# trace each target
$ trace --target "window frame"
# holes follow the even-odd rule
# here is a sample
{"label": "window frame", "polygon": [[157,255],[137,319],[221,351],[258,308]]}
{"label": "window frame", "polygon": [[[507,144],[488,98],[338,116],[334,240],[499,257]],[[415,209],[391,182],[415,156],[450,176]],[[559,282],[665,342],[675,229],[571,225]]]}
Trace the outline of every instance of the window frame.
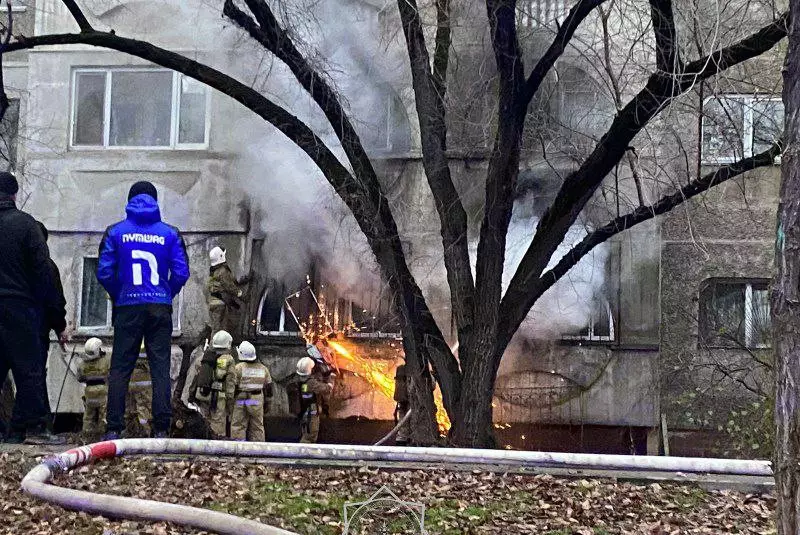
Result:
{"label": "window frame", "polygon": [[[260,299],[257,314],[257,320],[256,331],[258,335],[275,337],[294,338],[303,338],[303,335],[301,331],[289,331],[279,330],[275,331],[265,330],[262,326],[262,316],[263,308],[265,304],[267,295],[269,292],[265,289]],[[281,325],[285,325],[287,310],[286,311],[287,306],[284,299],[281,309],[281,314],[278,326],[280,330]]]}
{"label": "window frame", "polygon": [[[200,143],[179,143],[181,91],[181,82],[183,77],[190,78],[176,71],[159,67],[145,66],[125,66],[123,67],[78,67],[72,69],[71,78],[71,84],[69,133],[68,145],[70,150],[82,151],[87,150],[142,150],[163,151],[186,150],[204,150],[209,148],[210,127],[211,90],[203,83],[205,94],[205,110],[204,141]],[[110,138],[112,82],[114,72],[169,72],[172,76],[171,112],[170,117],[170,143],[166,145],[110,145]],[[77,102],[77,81],[79,74],[98,73],[105,75],[105,87],[103,113],[103,142],[99,145],[74,144],[74,133],[78,109]]]}
{"label": "window frame", "polygon": [[[698,294],[698,324],[697,343],[699,348],[737,350],[749,350],[772,349],[772,344],[766,343],[754,344],[753,340],[755,335],[755,329],[753,301],[754,286],[762,285],[769,289],[769,279],[763,278],[736,278],[712,277],[702,281]],[[707,314],[703,314],[702,310],[708,307],[703,299],[703,293],[713,285],[717,284],[738,285],[744,287],[743,312],[743,341],[737,341],[738,345],[728,346],[705,341],[709,334],[707,329],[709,328]],[[717,336],[712,336],[712,340],[716,340]]]}
{"label": "window frame", "polygon": [[611,305],[607,298],[602,301],[606,308],[606,312],[608,316],[608,335],[594,335],[595,315],[595,310],[590,313],[588,327],[588,334],[583,334],[571,335],[565,334],[560,337],[565,341],[584,341],[591,342],[612,343],[616,341],[615,319]]}
{"label": "window frame", "polygon": [[[113,310],[113,306],[110,299],[106,299],[106,325],[85,326],[81,324],[83,305],[83,283],[87,259],[99,259],[98,254],[81,255],[81,266],[76,305],[76,333],[90,335],[107,335],[113,332],[112,314]],[[184,289],[181,289],[177,298],[173,300],[173,319],[176,317],[175,310],[177,306],[177,322],[173,321],[172,337],[179,337],[182,333],[182,320],[184,300]]]}
{"label": "window frame", "polygon": [[[703,149],[705,142],[706,121],[707,115],[705,111],[707,105],[712,101],[735,100],[740,100],[743,106],[742,111],[742,158],[753,157],[754,125],[753,102],[782,102],[782,96],[771,94],[756,94],[726,93],[707,97],[703,102],[703,110],[701,114],[701,129],[700,133],[701,161],[703,165],[731,164],[738,161],[735,154],[729,156],[709,157]],[[773,165],[781,165],[781,154],[774,159]]]}

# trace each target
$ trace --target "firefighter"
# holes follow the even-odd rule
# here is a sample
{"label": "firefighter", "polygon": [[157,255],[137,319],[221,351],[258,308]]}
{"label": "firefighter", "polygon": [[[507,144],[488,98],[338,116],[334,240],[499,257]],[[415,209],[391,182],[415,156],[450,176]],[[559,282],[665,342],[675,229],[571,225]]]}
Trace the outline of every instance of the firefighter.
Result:
{"label": "firefighter", "polygon": [[325,398],[333,392],[333,374],[325,372],[320,364],[309,357],[302,357],[297,364],[296,371],[300,381],[299,389],[300,401],[300,417],[302,429],[301,443],[316,443],[318,439],[320,423],[320,414]]}
{"label": "firefighter", "polygon": [[[396,368],[395,375],[395,388],[393,397],[396,403],[396,407],[394,417],[396,423],[403,419],[409,410],[408,381],[405,364],[401,364]],[[397,431],[396,442],[397,446],[404,446],[409,444],[410,437],[409,434],[410,427],[408,421]]]}
{"label": "firefighter", "polygon": [[243,341],[238,348],[239,362],[235,367],[235,402],[231,419],[231,438],[235,440],[244,440],[261,442],[265,441],[264,415],[265,409],[265,399],[272,398],[272,381],[268,368],[263,364],[258,362],[255,347],[249,342]]}
{"label": "firefighter", "polygon": [[143,341],[130,379],[128,391],[128,399],[126,403],[126,417],[127,423],[126,427],[130,430],[135,429],[140,434],[148,438],[151,434],[152,412],[152,381],[150,368],[144,342]]}
{"label": "firefighter", "polygon": [[226,251],[219,247],[215,247],[209,252],[210,264],[210,276],[207,284],[209,315],[212,335],[221,329],[230,333],[234,331],[235,326],[231,324],[235,310],[241,307],[240,300],[243,294],[240,284],[246,284],[246,278],[237,281],[226,261]]}
{"label": "firefighter", "polygon": [[95,437],[102,434],[105,428],[107,393],[107,383],[110,366],[110,360],[102,346],[102,341],[98,338],[89,338],[84,345],[84,356],[78,367],[78,381],[85,384],[84,397],[84,410],[82,431],[88,437]]}
{"label": "firefighter", "polygon": [[231,415],[235,398],[235,360],[231,354],[232,344],[232,337],[227,331],[221,330],[212,335],[211,345],[205,351],[198,364],[199,368],[197,372],[193,400],[203,411],[214,438],[218,439],[227,437],[227,419]]}

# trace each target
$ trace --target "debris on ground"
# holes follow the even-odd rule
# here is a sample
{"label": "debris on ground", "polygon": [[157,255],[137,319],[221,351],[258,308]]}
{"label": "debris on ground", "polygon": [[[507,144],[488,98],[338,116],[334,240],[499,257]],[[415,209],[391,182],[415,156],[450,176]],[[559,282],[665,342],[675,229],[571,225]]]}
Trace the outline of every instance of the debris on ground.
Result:
{"label": "debris on ground", "polygon": [[[57,476],[56,484],[70,488],[184,504],[232,513],[306,534],[342,534],[344,503],[365,500],[385,485],[404,501],[425,504],[425,526],[431,534],[513,534],[564,535],[640,534],[649,535],[696,534],[774,534],[774,497],[725,491],[707,492],[692,486],[664,484],[639,485],[608,480],[572,480],[543,475],[536,476],[439,470],[392,470],[364,468],[292,468],[268,464],[134,458],[102,462]],[[50,506],[21,493],[18,486],[25,473],[41,459],[20,451],[0,453],[0,534],[165,535],[199,534],[203,532],[178,526],[112,520]],[[404,526],[390,527],[388,533],[404,533]]]}

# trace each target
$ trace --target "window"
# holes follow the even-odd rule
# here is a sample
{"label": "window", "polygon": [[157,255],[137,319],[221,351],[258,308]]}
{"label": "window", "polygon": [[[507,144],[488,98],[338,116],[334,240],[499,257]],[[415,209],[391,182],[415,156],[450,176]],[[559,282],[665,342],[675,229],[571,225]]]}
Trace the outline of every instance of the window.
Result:
{"label": "window", "polygon": [[782,134],[784,126],[784,110],[781,98],[773,96],[755,96],[727,95],[708,99],[704,104],[702,127],[702,157],[704,163],[731,163],[767,150]]}
{"label": "window", "polygon": [[117,68],[113,69],[82,69],[74,71],[71,143],[72,147],[138,147],[161,148],[206,148],[208,140],[208,105],[209,93],[204,85],[179,73],[163,69],[143,68]]}
{"label": "window", "polygon": [[104,289],[97,280],[96,273],[99,259],[95,257],[85,257],[83,261],[81,295],[79,315],[79,328],[98,329],[106,329],[111,327],[111,303]]}
{"label": "window", "polygon": [[366,94],[353,103],[353,111],[356,119],[354,126],[368,153],[378,155],[401,154],[407,153],[411,148],[411,136],[409,122],[404,105],[392,88],[387,85],[376,85],[371,88],[372,94]]}
{"label": "window", "polygon": [[568,340],[597,341],[607,342],[615,340],[614,318],[610,304],[606,299],[598,298],[594,300],[588,323],[585,328],[574,334],[568,335],[564,335],[561,339]]}
{"label": "window", "polygon": [[260,334],[271,335],[298,336],[301,331],[300,327],[295,319],[295,314],[300,313],[289,309],[286,302],[288,291],[286,284],[272,280],[262,299],[258,316],[259,320],[258,330]]}
{"label": "window", "polygon": [[519,3],[518,14],[518,19],[521,26],[533,28],[542,26],[546,26],[551,23],[563,21],[571,6],[564,0],[526,0]]}
{"label": "window", "polygon": [[[86,332],[103,331],[109,331],[112,326],[112,302],[108,299],[105,289],[97,282],[96,274],[98,263],[98,257],[83,257],[80,300],[78,306],[78,330]],[[183,291],[173,303],[173,335],[178,336],[181,332],[181,320],[183,304]]]}
{"label": "window", "polygon": [[726,347],[766,348],[771,346],[771,327],[768,288],[768,280],[764,279],[749,280],[733,279],[710,279],[704,282],[700,292],[699,329],[699,344],[711,347]]}

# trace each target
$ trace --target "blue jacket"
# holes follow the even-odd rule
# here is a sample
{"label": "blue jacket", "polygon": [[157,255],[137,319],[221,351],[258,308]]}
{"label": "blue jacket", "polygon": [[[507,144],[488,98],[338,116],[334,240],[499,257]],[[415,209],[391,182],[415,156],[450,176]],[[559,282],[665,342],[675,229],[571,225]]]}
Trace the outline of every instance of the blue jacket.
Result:
{"label": "blue jacket", "polygon": [[97,279],[106,290],[116,306],[123,306],[147,304],[171,304],[189,278],[188,259],[184,242],[178,229],[162,222],[157,201],[148,195],[140,194],[131,199],[126,207],[127,219],[108,227],[100,244]]}

